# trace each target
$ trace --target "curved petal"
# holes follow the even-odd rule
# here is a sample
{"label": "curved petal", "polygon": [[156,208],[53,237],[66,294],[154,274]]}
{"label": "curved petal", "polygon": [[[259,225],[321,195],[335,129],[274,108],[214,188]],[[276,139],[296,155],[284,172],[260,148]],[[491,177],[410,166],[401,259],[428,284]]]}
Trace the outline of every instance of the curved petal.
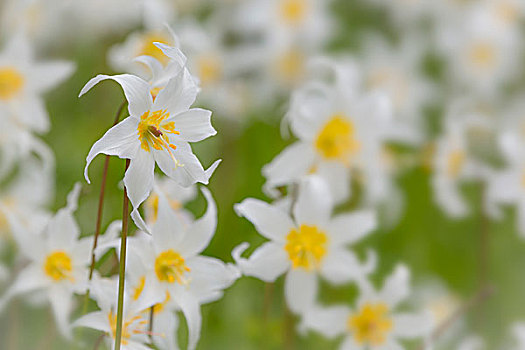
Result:
{"label": "curved petal", "polygon": [[120,84],[124,92],[126,99],[128,102],[128,110],[130,115],[138,119],[143,114],[150,109],[153,103],[152,96],[150,92],[150,85],[145,81],[139,77],[128,74],[122,74],[113,76],[103,75],[98,75],[90,80],[83,88],[80,93],[79,97],[83,95],[101,81],[109,79],[113,80]]}
{"label": "curved petal", "polygon": [[394,271],[386,280],[382,289],[380,293],[380,299],[388,303],[393,309],[399,302],[407,298],[410,292],[410,272],[408,268],[401,264],[396,267]]}
{"label": "curved petal", "polygon": [[157,252],[160,252],[170,248],[173,248],[180,252],[179,244],[184,236],[184,223],[179,218],[164,195],[160,192],[159,196],[158,211],[158,217],[152,228],[152,234],[153,244]]}
{"label": "curved petal", "polygon": [[207,247],[215,232],[217,224],[217,208],[214,200],[208,189],[201,187],[201,190],[207,201],[207,210],[205,214],[191,225],[187,231],[180,245],[180,251],[183,256],[192,256],[200,253]]}
{"label": "curved petal", "polygon": [[237,215],[244,217],[250,221],[255,227],[258,233],[267,238],[279,242],[284,242],[286,237],[295,226],[288,214],[281,210],[263,201],[251,198],[247,198],[243,202],[234,205],[234,209]]}
{"label": "curved petal", "polygon": [[137,135],[137,131],[138,121],[133,118],[128,117],[121,122],[110,129],[92,146],[86,159],[86,164],[84,172],[84,177],[89,184],[90,180],[88,174],[88,169],[91,162],[97,155],[101,153],[130,159],[135,156],[140,146],[140,142]]}
{"label": "curved petal", "polygon": [[74,327],[85,327],[109,333],[112,331],[108,322],[108,315],[102,311],[96,311],[85,315],[74,321],[72,325]]}
{"label": "curved petal", "polygon": [[244,275],[256,277],[266,282],[273,282],[290,267],[290,262],[283,247],[275,243],[271,242],[265,243],[255,250],[248,259],[242,258],[241,255],[249,246],[249,244],[245,242],[233,249],[232,256],[234,260],[241,270]]}
{"label": "curved petal", "polygon": [[297,224],[310,224],[324,226],[329,222],[329,220],[333,206],[331,195],[327,185],[319,176],[309,176],[302,180],[301,182],[297,199],[293,209],[294,217]]}
{"label": "curved petal", "polygon": [[198,182],[205,184],[207,184],[209,179],[202,165],[196,156],[192,152],[191,148],[187,142],[172,142],[178,148],[173,152],[175,157],[179,163],[179,165],[176,164],[168,151],[162,150],[154,150],[153,153],[156,161],[160,169],[169,177],[176,181],[184,187],[188,187]]}
{"label": "curved petal", "polygon": [[187,323],[188,329],[188,350],[194,350],[198,342],[200,336],[202,321],[200,306],[197,301],[191,296],[187,293],[181,293],[176,296],[176,302],[181,309],[185,317]]}
{"label": "curved petal", "polygon": [[375,212],[371,210],[362,210],[360,211],[356,211],[349,214],[342,214],[333,218],[328,226],[328,230],[330,234],[330,243],[334,245],[345,245],[354,243],[360,240],[377,227],[377,221]]}
{"label": "curved petal", "polygon": [[317,296],[318,292],[318,285],[317,274],[314,272],[306,271],[302,269],[291,269],[287,274],[285,280],[285,286],[284,286],[287,305],[292,312],[298,314],[312,307]]}
{"label": "curved petal", "polygon": [[124,184],[127,190],[127,194],[134,208],[138,208],[140,205],[149,195],[153,186],[154,174],[154,167],[155,165],[154,160],[150,153],[145,151],[140,150],[135,157],[131,160],[130,165],[125,174],[124,179]]}
{"label": "curved petal", "polygon": [[211,123],[211,111],[198,108],[194,108],[178,114],[173,117],[168,119],[168,121],[174,120],[176,130],[180,131],[180,138],[185,141],[190,142],[197,142],[205,139],[211,136],[216,135],[217,131],[213,127]]}
{"label": "curved petal", "polygon": [[171,78],[165,88],[160,91],[155,100],[152,109],[155,110],[167,110],[170,115],[176,115],[182,112],[187,111],[194,102],[197,96],[199,89],[191,75],[187,69],[183,68],[175,77]]}

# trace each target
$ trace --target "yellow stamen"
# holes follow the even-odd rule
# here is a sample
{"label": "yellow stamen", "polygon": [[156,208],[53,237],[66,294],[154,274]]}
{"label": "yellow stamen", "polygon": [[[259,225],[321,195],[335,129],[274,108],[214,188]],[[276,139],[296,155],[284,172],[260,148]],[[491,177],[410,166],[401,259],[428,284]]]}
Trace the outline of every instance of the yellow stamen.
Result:
{"label": "yellow stamen", "polygon": [[[137,327],[142,327],[146,325],[148,321],[143,319],[140,315],[137,315],[124,321],[122,325],[121,344],[127,345],[131,336],[131,332],[135,334],[145,332]],[[110,325],[112,338],[115,339],[116,334],[117,322],[117,317],[111,310],[108,314],[108,320]],[[134,329],[130,332],[129,327],[136,322],[137,329]]]}
{"label": "yellow stamen", "polygon": [[16,68],[12,67],[0,67],[0,100],[8,100],[14,97],[20,93],[23,88],[25,81],[23,76]]}
{"label": "yellow stamen", "polygon": [[458,177],[462,169],[465,162],[466,157],[465,153],[461,150],[455,150],[450,153],[448,157],[447,170],[448,175],[454,178]]}
{"label": "yellow stamen", "polygon": [[185,264],[184,258],[178,253],[171,249],[170,249],[163,252],[158,255],[155,261],[155,271],[158,279],[165,282],[172,283],[176,282],[180,284],[186,284],[188,281],[184,275],[191,270]]}
{"label": "yellow stamen", "polygon": [[327,123],[325,125],[319,134],[315,142],[315,146],[319,154],[325,158],[332,160],[339,160],[346,164],[351,156],[359,151],[361,147],[361,143],[355,138],[355,129],[353,123],[342,115],[338,114],[333,116],[331,120]]}
{"label": "yellow stamen", "polygon": [[286,22],[295,25],[303,21],[307,13],[308,7],[306,0],[281,0],[281,9],[280,7],[281,16]]}
{"label": "yellow stamen", "polygon": [[64,280],[68,280],[72,281],[73,277],[71,276],[72,268],[72,260],[66,252],[62,251],[56,251],[48,255],[44,263],[44,270],[47,276],[54,280],[56,282]]}
{"label": "yellow stamen", "polygon": [[209,55],[204,55],[199,58],[197,62],[198,72],[199,76],[202,86],[208,86],[213,84],[217,82],[220,78],[222,74],[222,64],[218,58],[211,54]]}
{"label": "yellow stamen", "polygon": [[152,56],[164,65],[168,63],[169,59],[159,48],[154,45],[154,41],[155,42],[171,45],[171,41],[167,35],[160,33],[156,33],[154,32],[145,34],[140,38],[141,42],[139,50],[137,56],[144,55]]}
{"label": "yellow stamen", "polygon": [[355,341],[360,345],[379,346],[384,344],[388,333],[393,327],[393,323],[391,319],[388,315],[388,307],[386,304],[382,303],[373,304],[367,303],[355,314],[350,316],[348,320],[348,328],[353,333]]}
{"label": "yellow stamen", "polygon": [[494,66],[496,62],[496,49],[492,43],[484,42],[478,42],[471,47],[468,53],[469,60],[475,67],[483,70],[488,69]]}
{"label": "yellow stamen", "polygon": [[139,281],[138,285],[134,288],[133,293],[133,300],[138,300],[144,289],[145,285],[145,276],[142,276]]}
{"label": "yellow stamen", "polygon": [[294,228],[289,233],[286,238],[287,242],[285,249],[287,252],[292,263],[293,268],[302,268],[306,270],[310,270],[319,267],[322,259],[326,253],[327,238],[326,234],[315,226],[301,225],[298,230]]}

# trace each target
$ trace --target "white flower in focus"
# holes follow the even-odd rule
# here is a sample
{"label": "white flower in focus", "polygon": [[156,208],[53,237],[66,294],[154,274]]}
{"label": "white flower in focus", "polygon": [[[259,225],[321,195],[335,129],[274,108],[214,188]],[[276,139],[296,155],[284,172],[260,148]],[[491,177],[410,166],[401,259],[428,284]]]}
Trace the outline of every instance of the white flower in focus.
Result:
{"label": "white flower in focus", "polygon": [[67,207],[60,209],[57,213],[47,224],[41,233],[29,231],[13,217],[8,217],[21,252],[31,263],[20,272],[0,301],[0,308],[4,306],[13,296],[34,291],[44,291],[51,304],[56,321],[61,334],[69,338],[71,335],[70,324],[68,319],[73,307],[73,293],[83,293],[87,286],[88,266],[91,255],[91,238],[79,239],[80,231],[73,215],[77,207],[78,197],[81,185],[77,184],[68,196]]}
{"label": "white flower in focus", "polygon": [[247,249],[248,244],[244,243],[235,248],[232,254],[243,274],[255,277],[267,282],[274,282],[281,274],[286,274],[285,285],[286,301],[291,310],[297,313],[312,303],[317,293],[319,275],[332,283],[340,284],[359,279],[375,269],[375,255],[369,250],[367,262],[362,264],[354,253],[345,247],[357,242],[370,233],[376,226],[375,214],[371,211],[365,210],[331,217],[333,204],[328,188],[322,179],[313,176],[307,178],[301,183],[296,201],[293,207],[293,219],[280,208],[262,201],[250,198],[235,206],[236,212],[253,223],[259,233],[270,240],[255,250],[247,260],[240,255]]}
{"label": "white flower in focus", "polygon": [[200,335],[201,321],[200,305],[222,298],[223,290],[231,285],[240,275],[238,269],[217,259],[200,255],[203,250],[207,247],[215,232],[217,220],[217,213],[215,204],[208,189],[202,188],[203,193],[209,203],[206,213],[200,218],[186,226],[181,222],[165,197],[159,193],[158,216],[151,228],[152,235],[143,235],[129,239],[129,260],[131,266],[143,265],[143,276],[136,274],[131,283],[137,292],[137,303],[153,305],[160,304],[172,310],[181,310],[185,317],[188,325],[189,337],[188,349],[194,349],[197,344]]}
{"label": "white flower in focus", "polygon": [[14,124],[19,125],[28,130],[40,133],[48,131],[49,127],[49,117],[43,100],[42,94],[53,88],[71,75],[75,67],[71,62],[61,61],[55,61],[41,62],[35,59],[34,50],[26,37],[21,31],[11,36],[0,52],[0,116],[4,119],[8,119]]}
{"label": "white flower in focus", "polygon": [[430,331],[431,319],[426,313],[409,313],[402,311],[397,311],[398,306],[409,297],[410,291],[409,283],[410,277],[410,271],[404,266],[398,266],[386,280],[381,290],[377,292],[368,281],[364,280],[360,282],[360,293],[354,310],[344,306],[321,307],[317,305],[309,309],[304,316],[302,322],[301,328],[314,330],[329,338],[333,338],[340,335],[346,335],[340,347],[341,350],[401,350],[405,348],[400,341],[404,339],[412,339],[421,338]]}
{"label": "white flower in focus", "polygon": [[198,89],[189,73],[186,69],[182,69],[177,76],[171,79],[166,86],[153,98],[150,85],[139,77],[127,74],[114,76],[100,75],[89,81],[80,93],[81,96],[102,80],[111,79],[119,83],[122,87],[128,103],[129,116],[106,132],[103,137],[94,144],[86,159],[85,177],[89,183],[88,167],[95,156],[102,153],[132,160],[124,178],[124,183],[134,209],[132,216],[139,227],[145,228],[137,210],[140,204],[148,197],[153,186],[155,162],[168,177],[186,187],[198,182],[206,184],[217,165],[218,160],[206,172],[192,151],[189,142],[198,142],[217,133],[211,124],[211,111],[190,107],[196,97]]}

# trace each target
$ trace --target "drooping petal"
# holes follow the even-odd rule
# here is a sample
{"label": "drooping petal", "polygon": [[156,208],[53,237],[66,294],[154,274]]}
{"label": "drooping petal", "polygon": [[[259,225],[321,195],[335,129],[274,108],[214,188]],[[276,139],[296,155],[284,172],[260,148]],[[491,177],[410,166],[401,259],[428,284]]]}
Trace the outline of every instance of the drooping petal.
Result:
{"label": "drooping petal", "polygon": [[174,120],[176,131],[180,131],[180,138],[187,142],[197,142],[205,139],[211,136],[216,135],[216,131],[211,124],[211,116],[212,112],[210,111],[198,108],[194,108],[178,114],[167,120],[169,121]]}
{"label": "drooping petal", "polygon": [[187,69],[183,68],[175,77],[171,78],[165,88],[160,91],[155,100],[153,106],[153,110],[166,110],[171,115],[176,115],[182,112],[187,111],[194,102],[197,96],[199,89],[191,75]]}
{"label": "drooping petal", "polygon": [[291,311],[297,314],[313,306],[313,305],[318,293],[318,286],[317,273],[306,271],[302,269],[292,269],[286,274],[285,283],[285,293],[287,305]]}
{"label": "drooping petal", "polygon": [[153,101],[150,91],[150,85],[145,81],[139,77],[128,74],[122,74],[120,75],[111,76],[105,75],[98,75],[87,83],[80,92],[79,97],[83,95],[101,81],[109,79],[113,80],[120,84],[123,90],[128,103],[128,110],[130,115],[136,118],[138,118],[151,108]]}
{"label": "drooping petal", "polygon": [[117,156],[120,158],[132,159],[138,151],[140,146],[140,142],[138,138],[137,131],[138,122],[133,118],[128,117],[118,124],[107,131],[92,147],[86,159],[86,164],[84,172],[85,179],[89,183],[88,169],[92,160],[100,153]]}
{"label": "drooping petal", "polygon": [[329,189],[326,183],[318,176],[308,176],[299,184],[299,191],[296,202],[293,209],[294,217],[297,224],[309,224],[318,225],[322,227],[328,223],[331,214],[333,203]]}
{"label": "drooping petal", "polygon": [[207,211],[203,216],[194,222],[192,224],[188,229],[182,241],[179,246],[180,251],[183,256],[192,256],[201,253],[209,244],[215,232],[217,224],[217,208],[214,200],[208,189],[201,187],[201,190],[207,201]]}
{"label": "drooping petal", "polygon": [[266,282],[273,282],[290,267],[290,262],[283,247],[282,246],[272,242],[267,242],[256,249],[248,259],[242,258],[241,254],[249,247],[249,243],[243,243],[232,250],[232,257],[241,270],[244,275],[256,277]]}
{"label": "drooping petal", "polygon": [[134,208],[138,208],[141,203],[148,197],[153,187],[154,173],[154,167],[155,165],[154,160],[150,153],[145,151],[140,150],[132,160],[131,159],[130,165],[125,174],[124,179],[124,184],[127,190],[127,194]]}
{"label": "drooping petal", "polygon": [[188,350],[194,350],[196,347],[200,336],[202,321],[200,306],[196,300],[188,293],[181,293],[176,296],[175,300],[181,309],[185,317],[188,327]]}
{"label": "drooping petal", "polygon": [[370,210],[360,210],[362,211],[357,211],[347,214],[342,214],[333,218],[328,226],[328,230],[330,234],[330,243],[334,245],[345,245],[355,243],[373,231],[377,225],[377,221],[375,212]]}
{"label": "drooping petal", "polygon": [[254,225],[258,233],[271,240],[278,242],[284,242],[286,237],[295,226],[288,214],[281,210],[263,201],[251,198],[247,198],[242,202],[234,206],[234,209],[238,215],[246,218]]}

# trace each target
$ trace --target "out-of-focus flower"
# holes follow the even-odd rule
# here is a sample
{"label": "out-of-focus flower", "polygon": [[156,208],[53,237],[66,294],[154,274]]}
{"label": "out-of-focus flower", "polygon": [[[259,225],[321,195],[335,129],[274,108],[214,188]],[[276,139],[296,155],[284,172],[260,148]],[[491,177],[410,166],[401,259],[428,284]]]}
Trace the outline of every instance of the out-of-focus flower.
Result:
{"label": "out-of-focus flower", "polygon": [[469,336],[460,342],[457,348],[459,350],[481,350],[485,348],[484,342],[483,341],[480,337],[476,336]]}
{"label": "out-of-focus flower", "polygon": [[89,81],[80,93],[82,95],[102,80],[111,79],[119,83],[123,89],[129,104],[128,108],[130,116],[106,132],[103,137],[94,144],[87,157],[85,176],[88,181],[87,170],[94,157],[102,153],[132,160],[124,178],[124,183],[128,191],[128,195],[134,207],[133,216],[138,225],[144,227],[139,218],[137,208],[148,197],[153,186],[155,162],[167,176],[173,179],[183,186],[189,186],[197,182],[207,183],[217,165],[218,161],[205,171],[197,158],[192,152],[189,142],[197,142],[217,133],[211,124],[211,111],[190,107],[196,97],[198,89],[186,68],[182,70],[153,98],[150,85],[139,77],[127,74],[114,76],[100,75]]}
{"label": "out-of-focus flower", "polygon": [[359,176],[365,189],[367,201],[376,202],[385,197],[390,187],[389,166],[384,156],[384,144],[391,121],[391,106],[387,97],[378,92],[362,94],[351,80],[349,71],[337,68],[336,73],[336,82],[331,84],[313,81],[295,93],[287,116],[294,134],[300,139],[287,148],[270,163],[263,168],[263,173],[267,179],[265,189],[271,193],[275,187],[297,183],[305,174],[314,173],[324,178],[330,186],[331,193],[337,204],[349,198],[351,180]]}
{"label": "out-of-focus flower", "polygon": [[264,281],[271,282],[286,272],[285,287],[286,301],[292,311],[299,312],[313,302],[318,290],[318,274],[332,283],[340,284],[359,279],[375,269],[375,255],[369,251],[367,262],[362,264],[354,253],[345,248],[369,234],[376,226],[375,214],[369,210],[358,211],[348,214],[341,214],[331,218],[333,203],[328,187],[321,178],[313,176],[301,181],[296,202],[293,207],[293,220],[286,211],[262,201],[250,198],[235,206],[235,212],[251,221],[259,233],[270,240],[254,251],[248,260],[240,256],[247,249],[248,244],[244,243],[235,248],[232,255],[244,274],[256,277]]}
{"label": "out-of-focus flower", "polygon": [[9,38],[0,54],[0,117],[10,120],[13,124],[22,126],[28,130],[41,133],[49,130],[49,118],[41,95],[54,87],[72,74],[74,66],[71,62],[59,61],[40,62],[34,56],[34,50],[27,38],[21,31]]}
{"label": "out-of-focus flower", "polygon": [[217,214],[215,204],[208,190],[203,187],[202,191],[208,202],[208,208],[205,214],[199,219],[186,226],[181,222],[168,201],[163,195],[159,195],[158,214],[157,220],[151,227],[152,236],[144,235],[130,239],[130,261],[133,266],[140,264],[144,266],[141,270],[145,273],[141,276],[135,276],[133,285],[138,296],[136,301],[143,304],[160,304],[173,310],[181,310],[185,317],[188,324],[189,334],[189,349],[194,349],[200,336],[201,320],[200,305],[221,298],[224,289],[230,286],[240,275],[238,269],[217,259],[199,255],[207,246],[215,233]]}
{"label": "out-of-focus flower", "polygon": [[525,324],[523,323],[517,323],[512,327],[512,331],[515,341],[515,345],[514,349],[518,350],[522,350],[525,349]]}
{"label": "out-of-focus flower", "polygon": [[377,350],[381,349],[398,350],[405,349],[399,340],[420,338],[430,331],[431,319],[427,313],[409,313],[396,310],[401,303],[409,297],[410,291],[409,281],[411,272],[404,266],[400,265],[394,271],[386,280],[382,290],[376,291],[368,281],[364,280],[360,283],[360,293],[355,309],[351,309],[345,306],[324,307],[316,305],[307,311],[302,320],[302,328],[314,330],[330,338],[345,334],[345,339],[339,347],[343,350],[355,350],[364,349]]}
{"label": "out-of-focus flower", "polygon": [[61,209],[47,224],[41,232],[28,231],[14,216],[7,217],[10,223],[21,252],[31,263],[20,273],[1,299],[0,304],[5,305],[13,296],[34,291],[45,291],[48,300],[50,301],[59,330],[66,337],[70,337],[70,324],[68,319],[73,307],[73,293],[83,293],[87,286],[88,266],[90,259],[91,238],[79,239],[80,231],[72,213],[76,210],[81,185],[76,184],[68,198],[66,207]]}

